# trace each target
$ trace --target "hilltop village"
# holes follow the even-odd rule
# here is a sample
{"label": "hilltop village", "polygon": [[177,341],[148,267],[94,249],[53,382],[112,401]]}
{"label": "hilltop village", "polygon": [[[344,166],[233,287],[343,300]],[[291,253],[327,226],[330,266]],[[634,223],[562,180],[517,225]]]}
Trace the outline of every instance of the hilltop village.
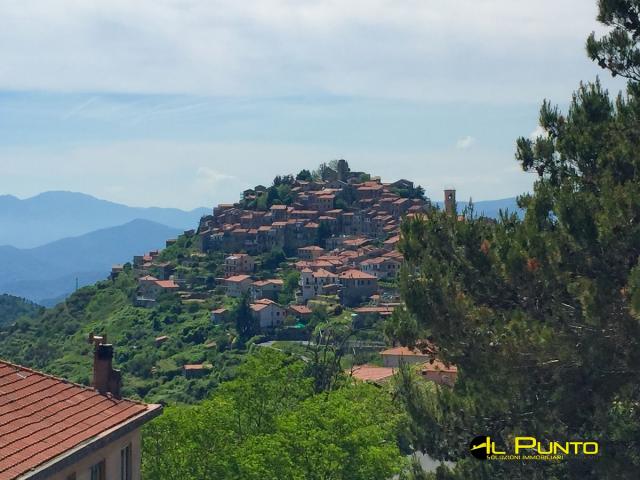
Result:
{"label": "hilltop village", "polygon": [[[401,303],[396,279],[403,263],[403,257],[397,250],[400,222],[405,218],[426,213],[433,207],[421,188],[404,179],[388,183],[362,172],[352,172],[346,161],[340,160],[330,165],[322,165],[314,175],[305,169],[296,176],[277,177],[271,187],[258,186],[244,191],[239,202],[215,206],[211,215],[203,216],[197,230],[186,231],[180,239],[167,241],[167,249],[134,257],[133,270],[137,283],[135,304],[140,307],[153,307],[164,294],[176,295],[184,302],[213,304],[209,315],[213,324],[223,324],[238,316],[243,303],[255,326],[252,333],[262,335],[267,339],[308,339],[310,319],[320,311],[347,318],[354,324],[371,323],[389,316]],[[398,361],[385,361],[386,370],[355,369],[353,375],[365,377],[389,377]],[[445,190],[445,209],[455,215],[455,190]],[[198,375],[207,365],[185,365],[185,376]],[[420,352],[401,349],[400,356],[423,358]],[[116,277],[125,267],[115,265],[111,277]],[[158,345],[170,339],[165,335],[156,339]],[[379,351],[385,346],[380,337],[376,343]],[[189,256],[184,255],[184,245],[190,245]]]}

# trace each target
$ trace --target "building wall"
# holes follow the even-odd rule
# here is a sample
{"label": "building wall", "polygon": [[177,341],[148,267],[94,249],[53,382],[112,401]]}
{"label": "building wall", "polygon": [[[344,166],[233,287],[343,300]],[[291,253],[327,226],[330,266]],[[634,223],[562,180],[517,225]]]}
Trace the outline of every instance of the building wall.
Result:
{"label": "building wall", "polygon": [[400,366],[401,361],[407,364],[415,364],[424,363],[429,361],[430,356],[420,355],[392,355],[386,354],[382,355],[383,359],[383,366],[385,367],[396,368]]}
{"label": "building wall", "polygon": [[453,386],[455,383],[457,376],[457,372],[445,372],[427,371],[423,373],[423,377],[438,384],[442,385]]}
{"label": "building wall", "polygon": [[377,279],[341,279],[342,287],[342,301],[344,305],[349,306],[355,305],[362,302],[362,300],[367,298],[377,292],[378,288]]}
{"label": "building wall", "polygon": [[141,475],[140,471],[141,463],[141,439],[140,430],[138,429],[122,437],[101,449],[94,452],[75,464],[63,470],[49,479],[52,480],[67,480],[74,472],[76,475],[76,480],[90,480],[90,470],[93,465],[100,462],[101,460],[105,460],[106,468],[106,480],[121,480],[121,451],[131,442],[132,450],[132,480],[141,480]]}
{"label": "building wall", "polygon": [[282,308],[275,305],[270,305],[255,314],[257,317],[259,322],[260,328],[265,328],[277,326],[282,324],[286,318],[286,311]]}

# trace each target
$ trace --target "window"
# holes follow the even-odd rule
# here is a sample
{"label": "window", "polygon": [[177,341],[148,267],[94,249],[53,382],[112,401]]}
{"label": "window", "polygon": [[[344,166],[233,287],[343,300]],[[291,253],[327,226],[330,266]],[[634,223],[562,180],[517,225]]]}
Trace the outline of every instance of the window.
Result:
{"label": "window", "polygon": [[105,461],[103,460],[98,463],[93,465],[90,470],[90,480],[106,480],[106,474]]}
{"label": "window", "polygon": [[132,480],[132,447],[130,443],[126,447],[121,450],[121,480]]}

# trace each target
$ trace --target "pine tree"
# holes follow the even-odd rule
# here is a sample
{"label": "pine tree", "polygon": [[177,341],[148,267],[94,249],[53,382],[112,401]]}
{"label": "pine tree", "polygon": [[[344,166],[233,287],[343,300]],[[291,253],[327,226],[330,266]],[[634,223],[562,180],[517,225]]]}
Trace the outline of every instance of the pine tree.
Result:
{"label": "pine tree", "polygon": [[636,81],[640,80],[640,2],[636,0],[599,0],[598,4],[599,8],[598,20],[613,29],[608,34],[598,40],[593,32],[587,42],[587,51],[590,57],[602,67],[610,70],[614,76],[619,75]]}
{"label": "pine tree", "polygon": [[[412,332],[417,321],[416,338],[430,334],[443,359],[458,366],[459,378],[453,389],[426,387],[404,372],[396,389],[410,416],[414,445],[441,459],[457,461],[454,471],[439,470],[437,478],[527,478],[637,478],[640,457],[640,87],[631,80],[627,93],[612,100],[598,82],[581,85],[574,95],[567,114],[545,101],[539,118],[545,134],[534,140],[519,138],[516,156],[524,170],[537,176],[533,193],[519,198],[519,206],[527,210],[523,220],[505,212],[498,222],[475,217],[469,211],[462,222],[442,211],[403,223],[400,247],[408,263],[400,283],[409,314],[396,317],[389,331]],[[466,448],[470,440],[478,435],[489,435],[499,444],[508,446],[515,435],[533,436],[543,441],[594,440],[600,442],[601,454],[595,461],[573,456],[562,462],[482,462],[470,456]],[[637,14],[638,2],[600,1],[600,8],[619,12],[624,5]],[[625,76],[632,77],[639,64],[629,61]],[[636,38],[633,28],[622,25],[630,39]]]}

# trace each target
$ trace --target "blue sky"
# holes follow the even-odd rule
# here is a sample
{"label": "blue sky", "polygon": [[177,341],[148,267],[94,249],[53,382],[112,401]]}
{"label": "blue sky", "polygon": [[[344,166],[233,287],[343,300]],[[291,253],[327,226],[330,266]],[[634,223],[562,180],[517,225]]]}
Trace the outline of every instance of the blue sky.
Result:
{"label": "blue sky", "polygon": [[502,0],[317,0],[176,1],[94,2],[24,0],[0,3],[0,14],[5,24],[0,34],[0,193],[27,197],[46,190],[74,190],[133,205],[191,208],[236,199],[242,187],[270,181],[275,174],[293,172],[336,158],[346,158],[355,169],[371,171],[389,180],[405,177],[421,183],[436,200],[445,186],[457,187],[460,198],[489,199],[516,195],[531,188],[532,177],[520,171],[513,157],[516,137],[535,132],[538,108],[544,97],[564,106],[579,82],[600,76],[613,91],[621,88],[586,58],[583,44],[588,33],[599,28],[595,21],[595,0],[536,1]]}

